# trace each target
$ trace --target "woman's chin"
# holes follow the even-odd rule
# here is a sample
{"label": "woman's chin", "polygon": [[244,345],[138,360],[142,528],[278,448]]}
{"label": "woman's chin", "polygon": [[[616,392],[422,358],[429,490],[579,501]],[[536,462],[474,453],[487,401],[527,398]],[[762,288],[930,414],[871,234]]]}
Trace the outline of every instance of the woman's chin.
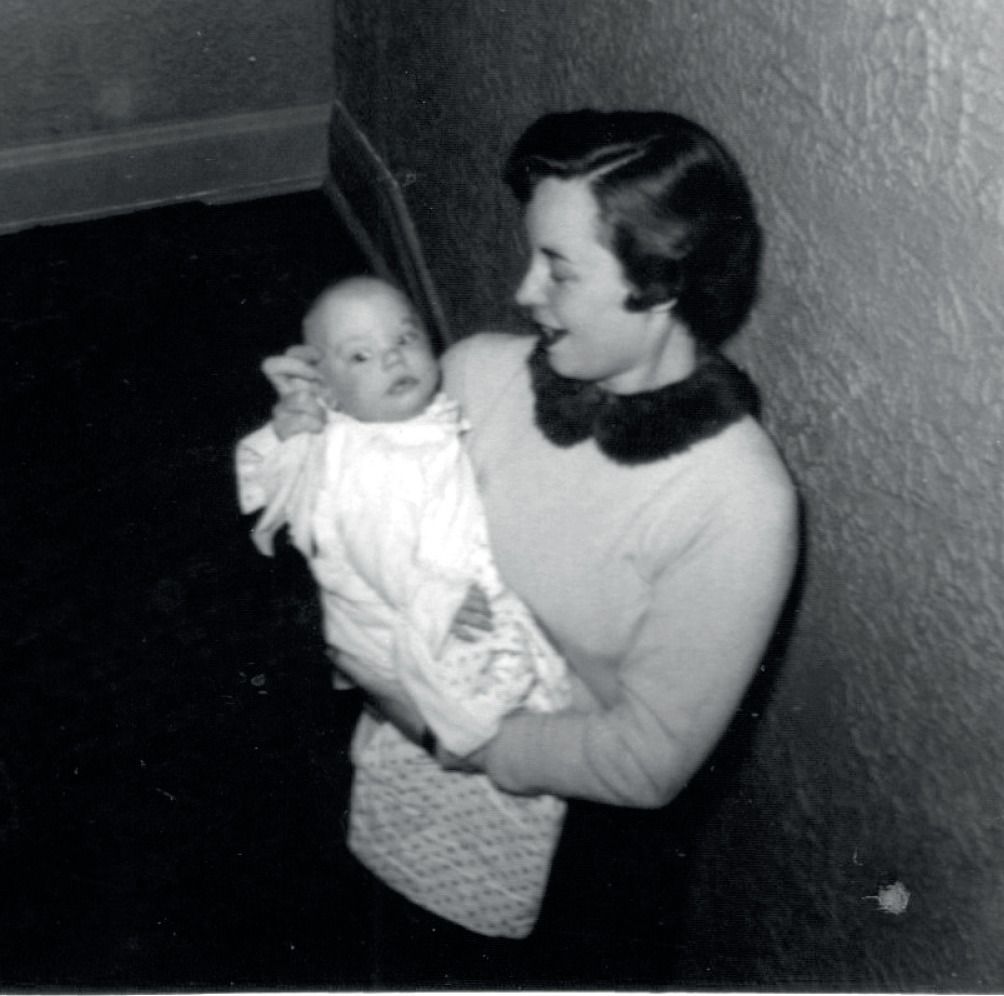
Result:
{"label": "woman's chin", "polygon": [[581,364],[576,363],[574,355],[569,355],[567,351],[562,349],[560,342],[555,345],[546,347],[546,354],[549,366],[557,374],[563,377],[573,379],[589,379],[582,368]]}

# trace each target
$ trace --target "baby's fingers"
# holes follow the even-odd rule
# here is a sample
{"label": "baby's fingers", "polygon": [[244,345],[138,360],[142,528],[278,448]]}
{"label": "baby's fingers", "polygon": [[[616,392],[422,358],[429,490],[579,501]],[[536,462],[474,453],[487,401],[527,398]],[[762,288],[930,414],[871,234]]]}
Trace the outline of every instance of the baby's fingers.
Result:
{"label": "baby's fingers", "polygon": [[273,427],[279,439],[283,440],[302,432],[320,432],[324,425],[324,411],[316,397],[310,391],[298,391],[282,397],[273,409]]}
{"label": "baby's fingers", "polygon": [[289,348],[283,355],[267,357],[261,364],[262,371],[278,394],[283,397],[298,391],[309,390],[321,382],[321,376],[316,367],[322,355],[316,347],[300,344]]}
{"label": "baby's fingers", "polygon": [[294,343],[285,350],[283,356],[293,359],[301,360],[309,365],[313,366],[320,362],[323,356],[322,350],[318,346],[307,343]]}

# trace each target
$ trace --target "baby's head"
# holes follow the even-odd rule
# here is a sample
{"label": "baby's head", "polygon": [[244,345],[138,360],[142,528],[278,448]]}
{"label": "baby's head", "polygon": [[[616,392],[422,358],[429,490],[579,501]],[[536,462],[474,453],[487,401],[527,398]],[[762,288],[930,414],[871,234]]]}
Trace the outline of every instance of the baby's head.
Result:
{"label": "baby's head", "polygon": [[319,348],[323,355],[318,367],[323,379],[322,398],[331,407],[364,422],[393,422],[406,420],[425,410],[439,388],[440,372],[422,321],[406,297],[391,285],[374,277],[353,277],[336,284],[322,292],[303,318],[304,341]]}

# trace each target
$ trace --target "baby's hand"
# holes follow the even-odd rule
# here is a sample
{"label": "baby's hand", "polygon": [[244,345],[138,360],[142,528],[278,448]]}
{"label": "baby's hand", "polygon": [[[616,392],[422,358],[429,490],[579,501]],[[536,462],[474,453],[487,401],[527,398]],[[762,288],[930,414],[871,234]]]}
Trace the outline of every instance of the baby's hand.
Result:
{"label": "baby's hand", "polygon": [[280,398],[296,393],[315,390],[321,383],[321,375],[317,368],[322,358],[321,351],[315,346],[304,344],[297,344],[288,348],[283,354],[266,358],[261,365],[261,369],[276,391]]}
{"label": "baby's hand", "polygon": [[301,432],[320,432],[324,425],[324,412],[317,395],[322,379],[317,367],[321,357],[320,351],[315,347],[303,344],[291,346],[283,355],[269,357],[262,364],[261,369],[278,394],[280,399],[273,409],[273,428],[281,441]]}
{"label": "baby's hand", "polygon": [[450,628],[450,633],[459,639],[471,642],[476,641],[482,635],[493,630],[492,614],[488,596],[478,584],[472,583],[462,604],[456,613]]}

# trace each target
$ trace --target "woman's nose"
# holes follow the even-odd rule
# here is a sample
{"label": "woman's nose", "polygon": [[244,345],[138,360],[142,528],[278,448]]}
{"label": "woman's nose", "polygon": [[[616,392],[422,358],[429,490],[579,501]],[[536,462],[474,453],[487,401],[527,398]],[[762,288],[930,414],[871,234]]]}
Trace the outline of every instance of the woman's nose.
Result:
{"label": "woman's nose", "polygon": [[531,307],[540,302],[540,281],[535,271],[535,267],[531,265],[527,269],[515,292],[515,301],[518,306],[525,308]]}

